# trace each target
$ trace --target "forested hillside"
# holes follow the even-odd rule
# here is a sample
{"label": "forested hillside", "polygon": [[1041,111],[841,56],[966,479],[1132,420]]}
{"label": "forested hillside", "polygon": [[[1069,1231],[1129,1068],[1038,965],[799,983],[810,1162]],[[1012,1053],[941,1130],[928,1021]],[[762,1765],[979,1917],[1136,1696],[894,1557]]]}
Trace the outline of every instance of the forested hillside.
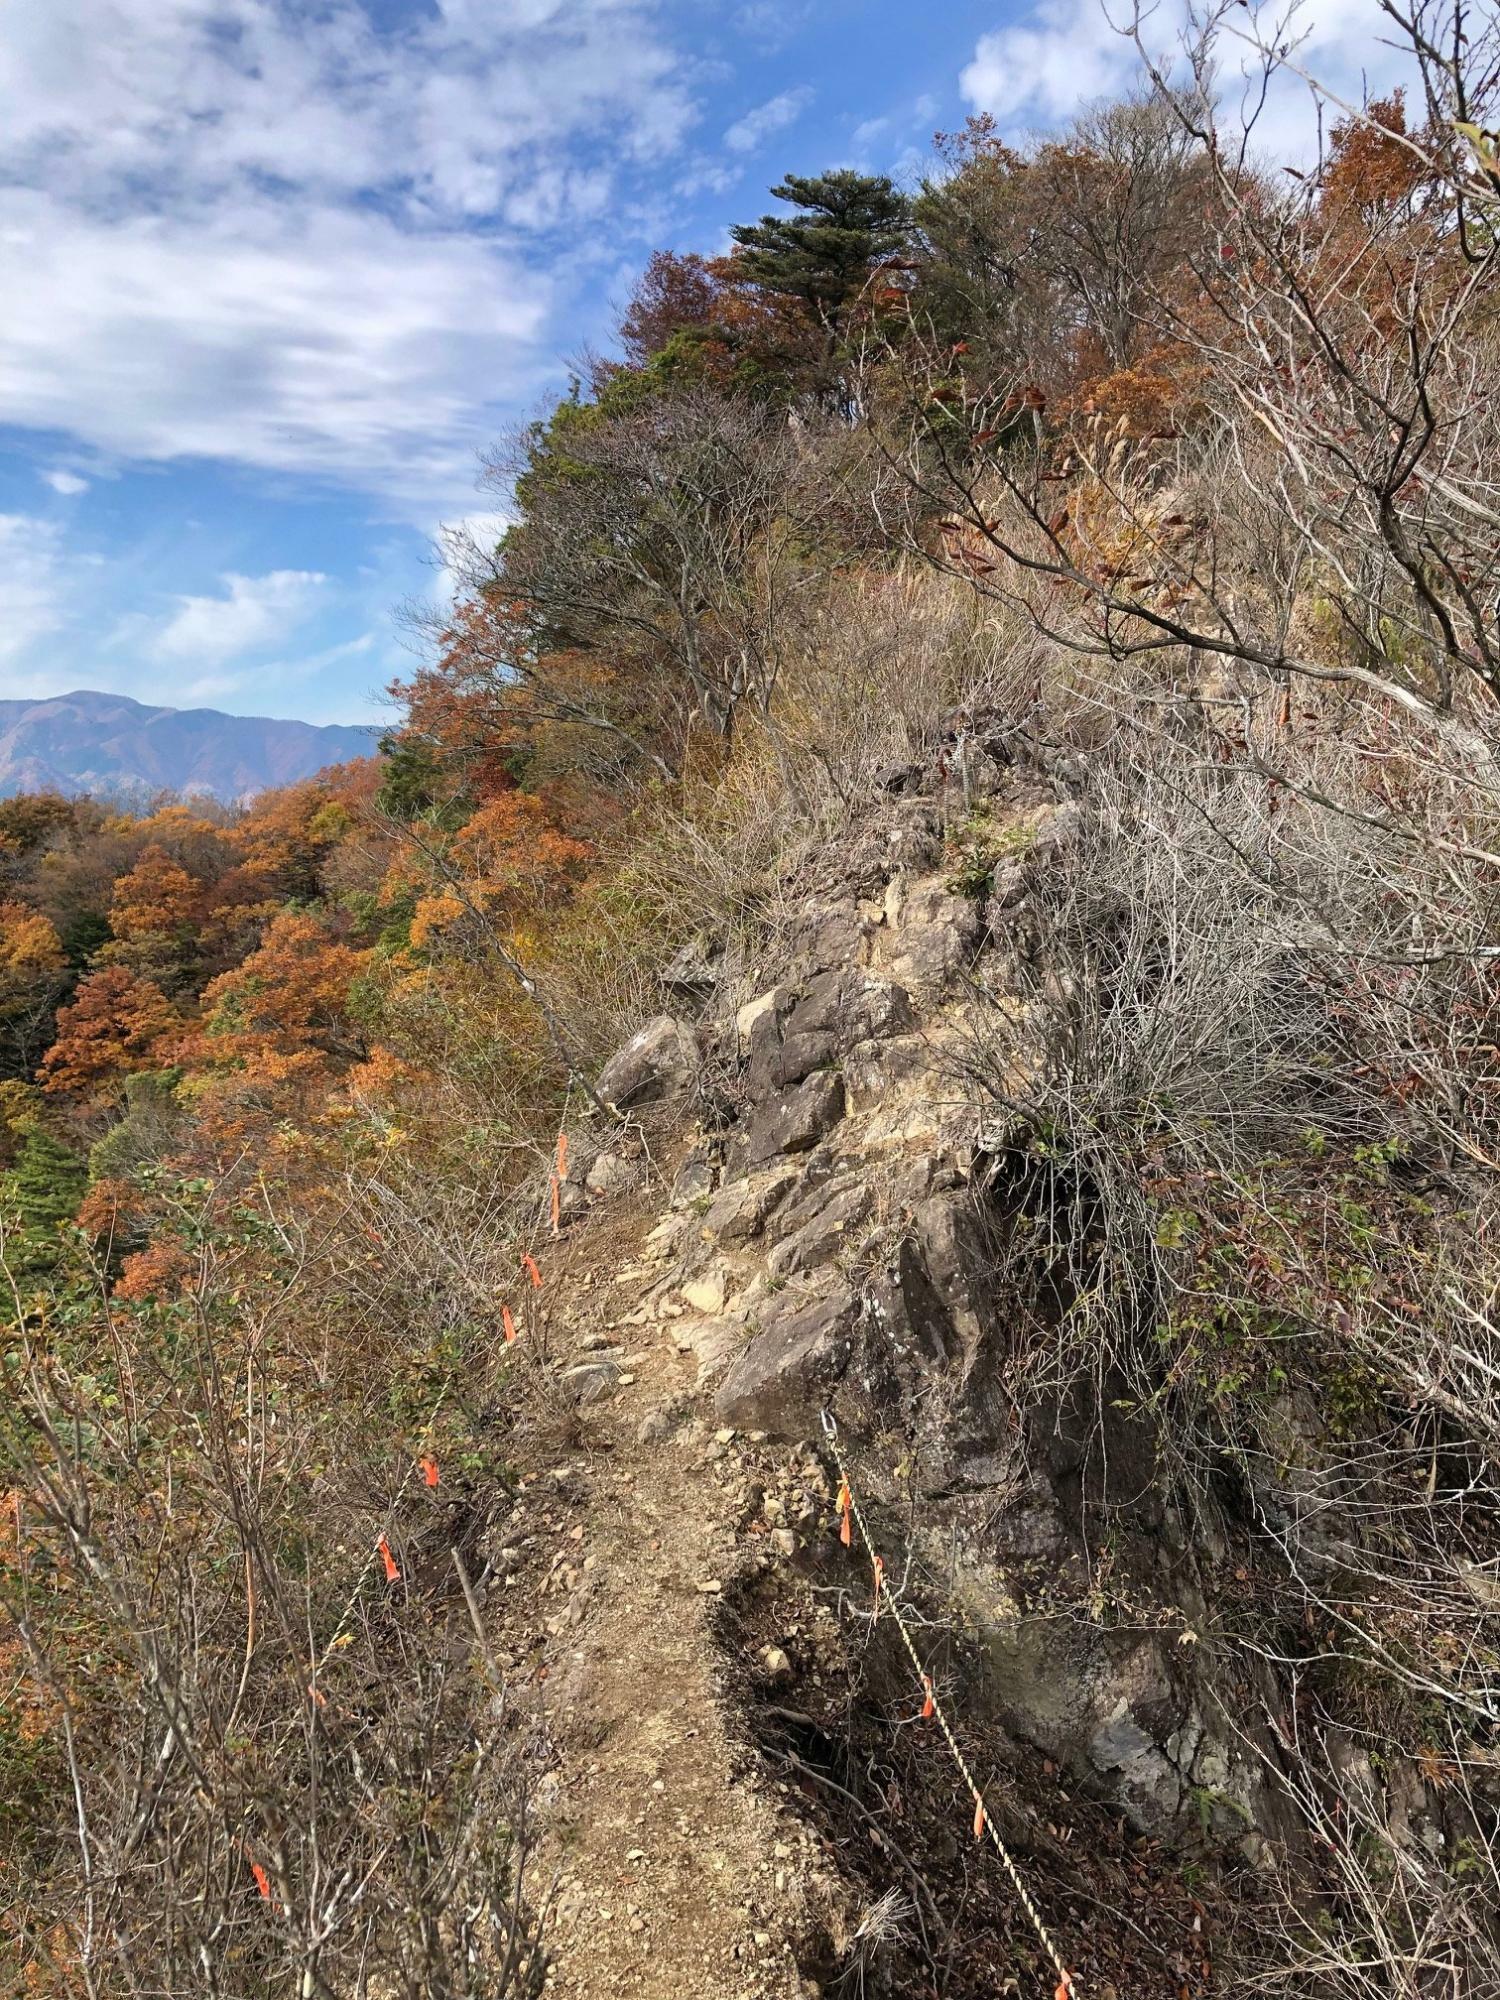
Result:
{"label": "forested hillside", "polygon": [[[547,416],[497,444],[487,478],[515,525],[444,551],[459,579],[380,752],[233,808],[168,798],[139,813],[36,790],[0,802],[0,1260],[8,1318],[0,1431],[0,1965],[21,1994],[473,1996],[596,1990],[687,1993],[668,1934],[725,1954],[704,1993],[1278,1992],[1338,2000],[1500,1994],[1500,990],[1500,167],[1495,20],[1387,0],[1411,81],[1387,101],[1331,108],[1295,173],[1261,159],[1216,103],[1217,45],[1024,149],[974,119],[915,191],[846,169],[781,182],[726,256],[654,255],[602,357]],[[623,1807],[608,1852],[571,1789],[612,1770],[691,1618],[703,1629],[702,1713],[663,1719],[656,1754],[688,1730],[705,1825],[740,1793],[783,1816],[755,1898],[706,1882],[668,1902]],[[896,1639],[846,1571],[823,1402],[870,1470],[870,1517],[912,1554],[883,1584],[911,1609],[1047,1921],[1043,1932],[978,1859]],[[713,1517],[681,1606],[641,1632],[582,1551],[596,1531],[640,1587],[674,1556],[673,1505]],[[607,1615],[619,1710],[587,1734],[586,1618]],[[690,1352],[700,1372],[611,1432],[609,1408]]]}

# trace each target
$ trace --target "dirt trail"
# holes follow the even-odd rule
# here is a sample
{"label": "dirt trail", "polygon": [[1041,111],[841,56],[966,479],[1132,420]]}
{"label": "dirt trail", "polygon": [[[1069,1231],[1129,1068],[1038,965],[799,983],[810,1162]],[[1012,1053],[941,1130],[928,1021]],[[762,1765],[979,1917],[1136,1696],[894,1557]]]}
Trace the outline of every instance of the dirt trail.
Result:
{"label": "dirt trail", "polygon": [[621,1329],[648,1285],[616,1252],[595,1290],[582,1295],[577,1281],[610,1247],[585,1223],[549,1259],[549,1292],[580,1301],[550,1314],[559,1369],[597,1366],[618,1371],[612,1394],[585,1405],[583,1440],[531,1488],[556,1492],[549,1572],[539,1586],[509,1599],[504,1616],[514,1654],[529,1618],[547,1637],[530,1652],[553,1762],[540,1787],[544,1826],[539,1879],[558,1878],[547,1942],[553,1956],[548,1992],[593,2000],[617,1994],[656,2000],[806,2000],[789,1940],[805,1925],[812,1836],[776,1806],[723,1725],[712,1622],[720,1590],[737,1560],[738,1513],[724,1483],[725,1447],[692,1403],[697,1362],[681,1350],[673,1320]]}

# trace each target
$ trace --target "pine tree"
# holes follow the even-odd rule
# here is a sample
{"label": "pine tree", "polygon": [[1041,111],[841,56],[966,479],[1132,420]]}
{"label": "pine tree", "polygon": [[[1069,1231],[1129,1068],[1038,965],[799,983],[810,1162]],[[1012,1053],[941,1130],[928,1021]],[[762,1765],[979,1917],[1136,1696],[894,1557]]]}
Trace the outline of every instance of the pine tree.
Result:
{"label": "pine tree", "polygon": [[18,1225],[16,1237],[5,1246],[8,1273],[15,1281],[43,1278],[58,1266],[62,1253],[61,1229],[73,1220],[87,1181],[86,1163],[54,1137],[41,1123],[34,1123],[26,1130],[13,1169],[3,1177],[7,1208]]}
{"label": "pine tree", "polygon": [[789,216],[765,216],[757,223],[736,226],[731,233],[744,252],[738,263],[741,274],[763,291],[799,300],[831,327],[836,327],[848,305],[866,283],[871,268],[903,246],[909,223],[909,202],[887,176],[871,176],[842,169],[812,177],[790,174],[770,192],[802,213]]}

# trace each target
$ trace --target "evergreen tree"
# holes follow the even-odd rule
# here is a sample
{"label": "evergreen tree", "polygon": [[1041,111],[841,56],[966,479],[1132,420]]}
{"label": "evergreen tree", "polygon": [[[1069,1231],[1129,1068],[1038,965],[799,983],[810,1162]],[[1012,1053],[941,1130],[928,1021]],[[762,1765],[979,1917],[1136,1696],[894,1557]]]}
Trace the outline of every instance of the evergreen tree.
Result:
{"label": "evergreen tree", "polygon": [[430,743],[417,736],[387,734],[380,739],[382,781],[374,801],[377,811],[405,825],[427,816],[452,793],[451,783],[446,781],[440,758]]}
{"label": "evergreen tree", "polygon": [[863,287],[873,266],[902,248],[909,224],[909,202],[887,176],[871,176],[843,169],[812,177],[790,174],[770,192],[802,212],[788,216],[765,216],[757,223],[736,226],[731,233],[744,252],[738,264],[742,274],[763,291],[800,301],[831,327],[836,327],[849,303]]}
{"label": "evergreen tree", "polygon": [[61,1230],[74,1218],[88,1178],[84,1161],[54,1137],[39,1121],[25,1130],[13,1169],[3,1177],[5,1204],[18,1225],[17,1236],[7,1247],[6,1260],[11,1276],[17,1280],[43,1278],[56,1268],[62,1254]]}

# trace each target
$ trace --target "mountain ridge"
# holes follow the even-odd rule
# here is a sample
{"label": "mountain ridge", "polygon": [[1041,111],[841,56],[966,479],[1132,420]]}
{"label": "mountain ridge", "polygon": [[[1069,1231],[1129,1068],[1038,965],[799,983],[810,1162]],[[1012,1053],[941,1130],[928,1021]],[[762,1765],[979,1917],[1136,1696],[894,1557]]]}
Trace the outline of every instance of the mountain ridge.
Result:
{"label": "mountain ridge", "polygon": [[236,715],[210,708],[181,709],[142,703],[128,696],[85,689],[35,700],[0,699],[0,798],[24,791],[54,790],[69,793],[205,792],[230,803],[307,777],[326,766],[373,754],[378,733],[373,725],[319,725],[291,719]]}

